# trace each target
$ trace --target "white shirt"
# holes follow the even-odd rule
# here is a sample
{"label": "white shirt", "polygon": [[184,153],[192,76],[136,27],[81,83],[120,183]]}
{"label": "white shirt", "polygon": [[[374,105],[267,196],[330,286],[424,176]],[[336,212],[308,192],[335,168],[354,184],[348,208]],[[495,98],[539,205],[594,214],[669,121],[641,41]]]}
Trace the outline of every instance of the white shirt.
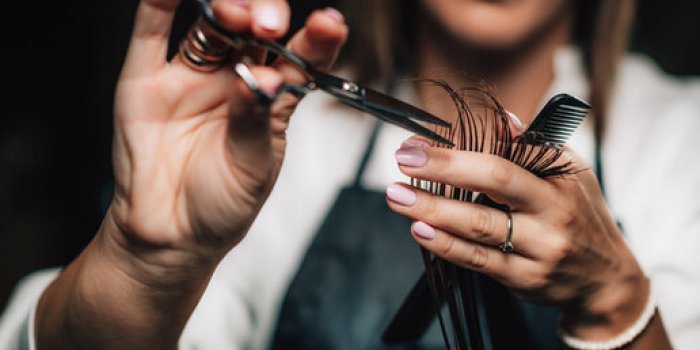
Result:
{"label": "white shirt", "polygon": [[[622,63],[610,111],[610,120],[602,151],[608,202],[615,215],[624,225],[626,239],[646,273],[653,279],[663,320],[672,342],[677,349],[695,349],[700,340],[700,156],[694,134],[700,132],[700,81],[675,79],[661,73],[655,65],[644,57],[630,55]],[[287,154],[278,182],[247,237],[222,261],[184,331],[180,343],[181,349],[265,349],[271,339],[281,301],[315,232],[341,187],[351,183],[374,120],[343,106],[321,93],[312,93],[298,106],[289,129]],[[59,272],[55,269],[32,274],[19,285],[0,323],[0,349],[33,349],[32,321],[36,300]],[[363,181],[365,186],[381,192],[391,182],[407,180],[396,168],[394,152],[410,133],[393,126],[383,126]],[[545,100],[557,93],[564,92],[585,97],[588,86],[576,50],[566,49],[557,54],[556,77]],[[584,123],[571,138],[569,145],[591,163],[594,147],[590,124]],[[398,95],[404,100],[417,101],[411,89],[405,86]]]}

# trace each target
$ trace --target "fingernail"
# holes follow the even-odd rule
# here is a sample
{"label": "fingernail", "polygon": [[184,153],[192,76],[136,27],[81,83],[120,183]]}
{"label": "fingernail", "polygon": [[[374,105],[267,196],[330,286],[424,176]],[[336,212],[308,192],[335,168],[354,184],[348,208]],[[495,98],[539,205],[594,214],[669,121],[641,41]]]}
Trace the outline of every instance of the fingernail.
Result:
{"label": "fingernail", "polygon": [[281,29],[282,25],[282,17],[277,7],[271,4],[265,4],[260,6],[257,10],[256,14],[256,18],[258,25],[267,30],[274,31]]}
{"label": "fingernail", "polygon": [[401,165],[412,167],[421,167],[427,163],[427,154],[422,149],[414,147],[408,148],[402,148],[396,151],[395,156],[397,162]]}
{"label": "fingernail", "polygon": [[424,149],[432,146],[427,142],[421,139],[411,138],[410,138],[402,142],[400,149],[401,148],[415,148]]}
{"label": "fingernail", "polygon": [[404,206],[411,206],[415,204],[416,200],[416,195],[414,191],[403,186],[396,184],[392,184],[387,187],[386,192],[387,196],[391,201]]}
{"label": "fingernail", "polygon": [[250,1],[248,0],[230,0],[230,2],[238,6],[246,8],[250,8]]}
{"label": "fingernail", "polygon": [[323,10],[325,14],[332,18],[337,22],[343,24],[345,21],[344,15],[341,12],[336,9],[332,7],[328,7]]}
{"label": "fingernail", "polygon": [[436,234],[435,230],[432,227],[425,223],[420,221],[417,221],[413,226],[413,230],[416,235],[422,238],[429,240],[431,240],[435,238]]}
{"label": "fingernail", "polygon": [[506,113],[509,118],[518,131],[524,131],[522,122],[520,120],[514,113],[507,111],[506,112]]}
{"label": "fingernail", "polygon": [[277,96],[278,93],[282,86],[283,82],[284,81],[280,78],[279,78],[275,80],[275,81],[265,85],[261,85],[260,89],[270,96]]}

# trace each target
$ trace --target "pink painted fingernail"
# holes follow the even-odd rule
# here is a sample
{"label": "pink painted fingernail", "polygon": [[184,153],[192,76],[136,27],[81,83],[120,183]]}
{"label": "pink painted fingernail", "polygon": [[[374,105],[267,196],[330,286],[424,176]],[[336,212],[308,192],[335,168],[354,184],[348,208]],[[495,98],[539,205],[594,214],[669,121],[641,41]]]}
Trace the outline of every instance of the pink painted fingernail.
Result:
{"label": "pink painted fingernail", "polygon": [[246,8],[250,8],[250,1],[248,0],[230,0],[230,2],[238,6]]}
{"label": "pink painted fingernail", "polygon": [[386,193],[388,198],[392,201],[398,204],[405,206],[411,206],[415,204],[416,200],[416,195],[414,191],[410,189],[400,185],[396,184],[392,184],[387,187]]}
{"label": "pink painted fingernail", "polygon": [[432,146],[427,142],[425,140],[413,138],[409,138],[402,143],[400,148],[415,148],[424,149]]}
{"label": "pink painted fingernail", "polygon": [[420,237],[425,239],[430,240],[434,239],[436,235],[434,228],[433,228],[427,224],[421,221],[417,221],[413,226],[413,230],[416,235]]}
{"label": "pink painted fingernail", "polygon": [[258,24],[263,28],[270,31],[275,31],[281,29],[282,25],[282,16],[280,12],[277,7],[271,4],[264,4],[257,8],[255,15],[256,20]]}
{"label": "pink painted fingernail", "polygon": [[524,131],[524,127],[522,123],[518,117],[513,113],[508,111],[506,111],[507,116],[508,116],[512,123],[518,131]]}
{"label": "pink painted fingernail", "polygon": [[427,163],[428,158],[426,152],[419,148],[413,147],[407,148],[401,148],[395,152],[395,157],[397,162],[401,165],[412,167],[421,167]]}
{"label": "pink painted fingernail", "polygon": [[323,10],[325,14],[332,18],[337,22],[343,24],[345,21],[344,15],[338,10],[332,7],[328,7]]}
{"label": "pink painted fingernail", "polygon": [[268,78],[270,80],[264,84],[260,84],[260,89],[262,90],[270,96],[277,96],[278,93],[282,86],[284,82],[283,78],[279,75],[275,75],[275,76]]}

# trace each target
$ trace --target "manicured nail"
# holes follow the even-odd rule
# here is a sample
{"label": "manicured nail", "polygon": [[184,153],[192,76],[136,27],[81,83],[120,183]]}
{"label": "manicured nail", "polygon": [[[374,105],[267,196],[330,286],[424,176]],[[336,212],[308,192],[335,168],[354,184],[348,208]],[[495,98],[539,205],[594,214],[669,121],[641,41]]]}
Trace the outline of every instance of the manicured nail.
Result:
{"label": "manicured nail", "polygon": [[342,13],[336,9],[332,7],[328,7],[323,10],[326,15],[332,18],[337,22],[341,24],[345,22],[345,19]]}
{"label": "manicured nail", "polygon": [[257,10],[255,15],[258,25],[267,30],[271,31],[275,31],[281,29],[282,25],[282,16],[277,7],[271,4],[262,4]]}
{"label": "manicured nail", "polygon": [[398,204],[405,206],[411,206],[415,204],[416,200],[416,195],[414,191],[410,189],[400,185],[396,184],[392,184],[387,187],[386,193],[388,198],[392,201]]}
{"label": "manicured nail", "polygon": [[407,148],[401,148],[395,152],[395,157],[397,162],[401,165],[412,167],[420,167],[426,164],[428,158],[426,152],[419,148],[413,147]]}
{"label": "manicured nail", "polygon": [[413,226],[413,230],[416,235],[422,238],[429,240],[431,240],[435,238],[436,234],[435,230],[432,227],[425,223],[420,221],[417,221]]}
{"label": "manicured nail", "polygon": [[524,128],[522,123],[518,117],[513,113],[508,111],[506,111],[507,116],[508,116],[512,123],[518,131],[524,131]]}
{"label": "manicured nail", "polygon": [[260,89],[270,96],[277,96],[284,82],[282,78],[277,76],[275,78],[270,80],[270,82],[263,85],[261,83]]}
{"label": "manicured nail", "polygon": [[400,148],[416,148],[423,149],[427,148],[432,146],[427,142],[425,140],[413,138],[409,138],[402,143]]}
{"label": "manicured nail", "polygon": [[238,6],[246,8],[250,8],[250,1],[248,0],[230,0],[230,2]]}

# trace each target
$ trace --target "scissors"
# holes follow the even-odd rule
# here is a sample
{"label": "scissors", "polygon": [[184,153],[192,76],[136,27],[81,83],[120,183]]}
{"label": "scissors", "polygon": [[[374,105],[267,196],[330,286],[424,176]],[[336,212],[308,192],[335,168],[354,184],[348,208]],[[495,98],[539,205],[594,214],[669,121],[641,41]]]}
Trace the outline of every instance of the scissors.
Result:
{"label": "scissors", "polygon": [[[210,0],[194,0],[198,3],[201,15],[208,25],[218,33],[223,41],[237,49],[250,45],[264,49],[286,59],[297,67],[309,77],[310,83],[304,86],[287,86],[281,90],[299,95],[315,89],[319,89],[334,96],[344,103],[374,116],[381,120],[398,126],[434,141],[451,146],[455,145],[450,141],[424,126],[414,120],[449,128],[451,124],[423,110],[385,94],[345,79],[316,70],[303,59],[275,41],[258,39],[229,32],[217,20],[214,15]],[[255,80],[242,63],[235,68],[237,72],[248,85],[257,95],[265,94],[258,90]],[[269,103],[275,98],[267,97]]]}

